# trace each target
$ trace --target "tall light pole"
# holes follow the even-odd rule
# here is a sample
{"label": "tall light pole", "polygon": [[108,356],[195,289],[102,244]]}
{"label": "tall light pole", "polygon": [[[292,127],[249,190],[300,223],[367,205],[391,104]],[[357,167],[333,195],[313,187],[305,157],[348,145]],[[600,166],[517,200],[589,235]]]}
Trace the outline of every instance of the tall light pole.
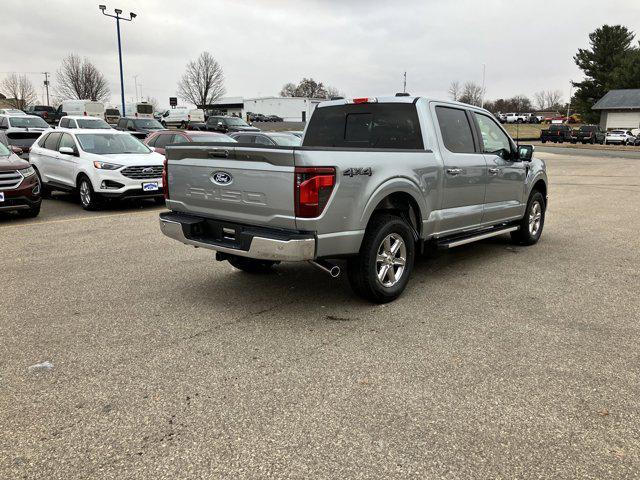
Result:
{"label": "tall light pole", "polygon": [[136,94],[136,103],[138,100],[138,86],[137,79],[138,75],[134,75],[133,78],[134,78],[134,82]]}
{"label": "tall light pole", "polygon": [[120,9],[114,9],[115,15],[107,14],[105,11],[107,6],[103,5],[99,5],[99,9],[100,9],[103,15],[116,19],[117,31],[118,47],[119,61],[120,77],[121,89],[122,117],[126,116],[125,105],[124,80],[123,77],[122,52],[121,45],[120,24],[120,20],[127,21],[132,21],[137,15],[131,11],[129,14],[130,18],[127,18],[119,16],[124,12]]}
{"label": "tall light pole", "polygon": [[50,73],[48,72],[43,72],[44,77],[45,75],[44,85],[46,89],[46,96],[47,106],[50,106],[49,89],[49,82],[48,77]]}

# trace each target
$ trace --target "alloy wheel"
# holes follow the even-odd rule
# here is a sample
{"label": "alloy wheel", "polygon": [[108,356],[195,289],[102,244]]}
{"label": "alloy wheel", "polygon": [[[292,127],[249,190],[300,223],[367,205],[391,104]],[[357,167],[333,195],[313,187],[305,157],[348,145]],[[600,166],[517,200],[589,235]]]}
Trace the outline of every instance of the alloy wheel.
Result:
{"label": "alloy wheel", "polygon": [[407,255],[407,249],[404,240],[399,234],[391,233],[382,241],[378,249],[376,260],[376,269],[378,281],[385,287],[392,287],[399,282],[405,270]]}
{"label": "alloy wheel", "polygon": [[540,229],[542,217],[542,209],[541,205],[537,200],[532,204],[529,216],[529,231],[530,235],[535,237],[538,233]]}

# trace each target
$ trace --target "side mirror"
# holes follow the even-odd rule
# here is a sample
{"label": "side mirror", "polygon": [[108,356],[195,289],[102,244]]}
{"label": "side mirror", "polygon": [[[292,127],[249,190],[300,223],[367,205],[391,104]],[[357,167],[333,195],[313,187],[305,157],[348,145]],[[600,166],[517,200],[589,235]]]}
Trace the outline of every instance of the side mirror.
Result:
{"label": "side mirror", "polygon": [[517,159],[521,161],[531,161],[535,147],[532,145],[519,145],[518,148],[518,152]]}
{"label": "side mirror", "polygon": [[59,153],[67,155],[71,155],[73,156],[77,155],[77,153],[75,149],[70,147],[63,147],[59,148]]}

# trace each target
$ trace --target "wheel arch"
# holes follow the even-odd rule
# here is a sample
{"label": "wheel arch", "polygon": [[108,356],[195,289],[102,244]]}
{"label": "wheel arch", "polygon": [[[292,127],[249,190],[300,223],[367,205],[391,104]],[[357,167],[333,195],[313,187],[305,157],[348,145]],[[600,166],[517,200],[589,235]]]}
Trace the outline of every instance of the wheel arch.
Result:
{"label": "wheel arch", "polygon": [[423,221],[427,215],[427,206],[423,195],[416,184],[405,178],[396,178],[380,186],[374,193],[369,200],[365,208],[361,219],[361,223],[365,229],[369,224],[371,219],[376,213],[387,212],[392,212],[400,215],[406,218],[419,239],[422,232]]}

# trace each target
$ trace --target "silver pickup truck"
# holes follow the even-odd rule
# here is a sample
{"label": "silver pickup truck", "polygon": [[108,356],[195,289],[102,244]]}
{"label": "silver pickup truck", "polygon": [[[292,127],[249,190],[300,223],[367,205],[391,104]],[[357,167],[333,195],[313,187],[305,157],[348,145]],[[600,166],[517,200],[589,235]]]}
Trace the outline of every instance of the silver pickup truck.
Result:
{"label": "silver pickup truck", "polygon": [[336,277],[341,271],[335,260],[346,259],[348,279],[356,294],[375,302],[388,302],[398,297],[407,285],[416,255],[431,247],[449,248],[509,232],[518,245],[536,244],[543,229],[547,200],[547,176],[544,162],[533,157],[533,146],[517,146],[489,111],[465,104],[401,95],[392,97],[326,101],[318,105],[308,124],[300,147],[263,146],[249,143],[205,144],[185,144],[167,147],[164,177],[166,204],[170,211],[159,215],[162,233],[188,245],[216,250],[216,259],[229,261],[236,268],[250,272],[265,272],[281,261],[309,261]]}

